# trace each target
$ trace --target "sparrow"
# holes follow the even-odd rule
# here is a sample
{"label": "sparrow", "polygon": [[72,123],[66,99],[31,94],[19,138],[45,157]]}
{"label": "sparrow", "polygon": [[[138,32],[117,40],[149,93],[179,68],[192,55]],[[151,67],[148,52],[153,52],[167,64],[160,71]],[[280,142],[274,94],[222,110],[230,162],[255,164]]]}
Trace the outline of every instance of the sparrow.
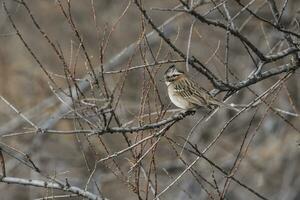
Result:
{"label": "sparrow", "polygon": [[233,110],[238,111],[238,109],[233,107],[214,98],[208,91],[203,88],[199,86],[182,71],[178,70],[175,65],[171,65],[164,73],[164,81],[167,86],[168,90],[168,95],[172,103],[176,106],[182,109],[188,110],[201,108],[203,107],[207,109],[212,110],[218,107],[222,107]]}

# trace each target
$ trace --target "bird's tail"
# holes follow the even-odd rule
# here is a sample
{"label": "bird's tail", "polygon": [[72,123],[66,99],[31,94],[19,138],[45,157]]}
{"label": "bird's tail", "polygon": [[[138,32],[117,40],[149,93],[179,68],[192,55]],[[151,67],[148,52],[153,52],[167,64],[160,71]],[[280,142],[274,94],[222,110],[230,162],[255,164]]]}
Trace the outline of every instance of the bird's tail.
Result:
{"label": "bird's tail", "polygon": [[227,104],[223,102],[217,101],[217,103],[216,104],[221,107],[228,108],[226,109],[234,110],[238,112],[241,110],[231,105]]}

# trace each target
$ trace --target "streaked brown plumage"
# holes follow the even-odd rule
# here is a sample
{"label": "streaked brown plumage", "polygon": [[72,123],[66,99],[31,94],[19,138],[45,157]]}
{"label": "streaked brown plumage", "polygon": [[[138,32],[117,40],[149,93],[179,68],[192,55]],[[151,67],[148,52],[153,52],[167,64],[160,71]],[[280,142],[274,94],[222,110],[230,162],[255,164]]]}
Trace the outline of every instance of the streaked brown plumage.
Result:
{"label": "streaked brown plumage", "polygon": [[199,107],[204,107],[210,109],[215,108],[219,106],[238,111],[238,109],[219,101],[210,95],[207,90],[199,86],[185,75],[185,73],[179,70],[173,65],[167,69],[164,75],[165,82],[168,88],[168,94],[173,104],[180,108],[185,109],[191,109]]}

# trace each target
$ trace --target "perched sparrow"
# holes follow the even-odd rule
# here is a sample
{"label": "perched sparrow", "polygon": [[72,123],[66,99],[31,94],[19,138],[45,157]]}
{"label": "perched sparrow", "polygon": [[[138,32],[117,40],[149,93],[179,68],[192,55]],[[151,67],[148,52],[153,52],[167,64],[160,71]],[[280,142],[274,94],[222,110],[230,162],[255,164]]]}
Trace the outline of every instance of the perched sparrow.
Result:
{"label": "perched sparrow", "polygon": [[198,86],[190,79],[189,79],[185,73],[177,69],[176,69],[175,65],[171,65],[166,71],[164,75],[164,79],[166,84],[168,88],[168,93],[169,97],[173,104],[180,108],[185,109],[192,109],[202,107],[210,109],[213,109],[219,106],[238,111],[238,109],[219,101],[210,95],[208,91]]}

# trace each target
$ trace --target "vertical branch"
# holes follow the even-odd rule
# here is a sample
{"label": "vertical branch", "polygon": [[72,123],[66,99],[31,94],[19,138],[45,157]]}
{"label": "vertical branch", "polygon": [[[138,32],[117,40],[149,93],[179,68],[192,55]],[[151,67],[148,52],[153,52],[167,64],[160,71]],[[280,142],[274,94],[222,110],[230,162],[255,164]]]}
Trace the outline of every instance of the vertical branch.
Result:
{"label": "vertical branch", "polygon": [[2,176],[1,174],[0,179],[4,178],[2,177],[6,177],[6,175],[5,162],[4,157],[2,152],[2,148],[0,146],[0,161],[2,172]]}

